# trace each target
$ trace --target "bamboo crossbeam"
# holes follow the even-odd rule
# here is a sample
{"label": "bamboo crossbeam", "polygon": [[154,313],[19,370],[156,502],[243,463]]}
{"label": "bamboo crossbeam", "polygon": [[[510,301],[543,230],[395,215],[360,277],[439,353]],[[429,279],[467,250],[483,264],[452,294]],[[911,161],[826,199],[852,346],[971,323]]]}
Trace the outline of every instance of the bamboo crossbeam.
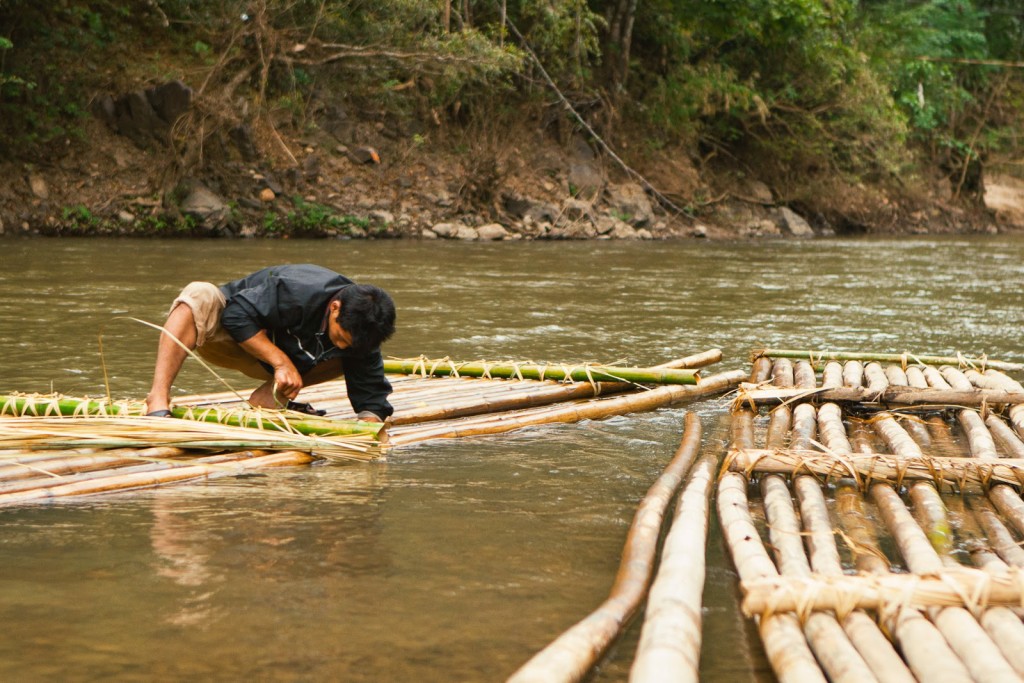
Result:
{"label": "bamboo crossbeam", "polygon": [[240,460],[227,464],[205,464],[199,463],[152,472],[141,472],[127,475],[113,474],[108,477],[78,482],[55,487],[29,490],[0,496],[0,506],[42,501],[61,497],[86,495],[153,487],[171,483],[233,475],[256,468],[305,464],[317,459],[308,453],[297,451],[284,451]]}
{"label": "bamboo crossbeam", "polygon": [[93,454],[60,455],[56,457],[29,458],[0,458],[0,465],[0,488],[9,482],[42,477],[53,477],[99,469],[107,469],[129,464],[135,464],[156,458],[163,459],[177,457],[186,453],[185,449],[165,447],[143,449],[113,449]]}
{"label": "bamboo crossbeam", "polygon": [[902,353],[869,353],[773,349],[765,348],[751,352],[754,359],[761,357],[799,359],[805,359],[815,363],[834,360],[841,361],[874,361],[900,364],[905,367],[912,364],[933,365],[950,365],[959,367],[990,368],[1006,371],[1017,371],[1024,370],[1024,364],[994,360],[982,357],[917,355],[908,352]]}
{"label": "bamboo crossbeam", "polygon": [[646,494],[636,513],[628,535],[617,575],[609,596],[595,611],[562,634],[528,661],[508,679],[510,683],[578,681],[582,679],[596,663],[636,612],[646,593],[653,573],[657,546],[666,509],[678,490],[700,449],[701,435],[700,418],[694,413],[687,413],[682,442],[666,468]]}
{"label": "bamboo crossbeam", "polygon": [[621,382],[641,384],[698,384],[699,372],[693,369],[639,368],[593,365],[555,365],[520,363],[453,362],[446,360],[415,359],[411,360],[384,360],[385,373],[409,374],[425,376],[453,376],[517,378],[521,379],[590,382]]}
{"label": "bamboo crossbeam", "polygon": [[995,484],[1005,484],[1019,489],[1024,487],[1024,460],[1006,458],[997,460],[981,460],[976,458],[940,457],[926,456],[908,457],[879,452],[855,453],[839,458],[814,450],[768,449],[731,450],[723,466],[731,471],[745,473],[769,473],[789,475],[809,474],[829,479],[852,478],[861,485],[865,482],[887,482],[898,485],[906,481],[924,480],[962,489],[970,484],[985,487]]}
{"label": "bamboo crossbeam", "polygon": [[788,404],[805,402],[818,403],[828,402],[912,406],[925,407],[929,409],[960,406],[979,407],[986,404],[991,410],[1003,406],[1015,406],[1024,404],[1024,392],[973,388],[965,391],[905,386],[890,386],[880,391],[873,391],[867,388],[855,387],[807,389],[762,389],[749,384],[741,384],[741,392],[735,401],[763,405]]}
{"label": "bamboo crossbeam", "polygon": [[793,612],[805,616],[816,611],[834,611],[842,617],[857,609],[883,611],[898,608],[962,607],[973,611],[993,606],[1024,607],[1024,571],[1013,567],[1003,575],[994,575],[979,569],[964,567],[959,569],[947,568],[928,576],[913,574],[872,574],[844,575],[773,576],[740,582],[744,595],[741,608],[748,617],[786,612]]}

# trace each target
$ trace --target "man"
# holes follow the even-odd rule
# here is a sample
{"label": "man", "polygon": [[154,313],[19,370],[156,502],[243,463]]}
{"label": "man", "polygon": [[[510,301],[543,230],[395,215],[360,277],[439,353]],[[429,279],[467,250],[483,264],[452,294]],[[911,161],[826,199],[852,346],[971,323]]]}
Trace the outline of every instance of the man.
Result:
{"label": "man", "polygon": [[[207,282],[194,282],[185,287],[173,303],[164,329],[209,363],[237,370],[255,379],[266,380],[249,396],[250,405],[271,408],[289,407],[318,415],[309,405],[292,402],[301,388],[345,375],[349,399],[360,420],[381,422],[394,412],[387,399],[392,389],[383,372],[383,362],[379,346],[394,333],[395,309],[391,297],[379,287],[358,284],[326,268],[308,264],[272,266],[219,287]],[[169,416],[171,387],[188,353],[166,334],[161,334],[152,386],[146,400],[148,416]]]}

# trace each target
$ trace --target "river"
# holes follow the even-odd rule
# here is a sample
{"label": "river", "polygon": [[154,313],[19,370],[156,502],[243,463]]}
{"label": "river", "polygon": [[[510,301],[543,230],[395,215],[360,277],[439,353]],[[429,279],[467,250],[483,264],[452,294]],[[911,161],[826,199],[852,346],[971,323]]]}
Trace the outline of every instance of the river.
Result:
{"label": "river", "polygon": [[[678,446],[685,406],[594,422],[538,428],[494,437],[428,443],[396,451],[386,463],[318,466],[50,505],[0,509],[0,680],[200,680],[503,681],[532,654],[602,601],[612,583],[624,539],[637,504]],[[542,242],[496,244],[400,241],[180,241],[79,239],[0,239],[0,390],[99,395],[142,398],[148,389],[157,333],[130,318],[159,322],[178,289],[193,278],[223,282],[272,263],[314,262],[391,291],[398,305],[398,330],[385,355],[651,364],[717,346],[726,354],[720,369],[745,368],[752,347],[977,354],[1022,361],[1024,238],[996,236],[752,242]],[[734,573],[712,524],[702,667],[704,680],[739,681],[770,677],[754,632],[737,614]],[[639,629],[634,624],[596,676],[598,681],[625,681]],[[721,447],[726,402],[717,400],[689,406],[704,418],[706,447]],[[180,394],[221,390],[221,384],[190,362],[176,384]]]}

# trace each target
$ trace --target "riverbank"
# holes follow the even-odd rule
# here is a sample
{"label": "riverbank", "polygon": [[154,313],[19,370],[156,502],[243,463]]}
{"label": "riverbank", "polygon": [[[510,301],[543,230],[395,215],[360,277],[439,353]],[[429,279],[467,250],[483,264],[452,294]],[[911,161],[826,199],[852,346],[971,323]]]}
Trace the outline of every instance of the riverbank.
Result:
{"label": "riverbank", "polygon": [[954,200],[945,179],[882,186],[848,185],[839,177],[824,177],[813,187],[774,186],[726,164],[694,164],[692,151],[681,147],[628,155],[641,161],[628,168],[610,151],[577,135],[559,137],[524,124],[515,131],[469,131],[371,117],[332,126],[328,117],[299,136],[285,131],[236,132],[204,150],[207,160],[184,175],[174,150],[155,136],[145,137],[95,117],[85,122],[83,137],[48,152],[45,163],[0,163],[0,234],[255,237],[395,238],[478,240],[625,239],[629,240],[802,238],[855,234],[997,233],[1024,230],[1024,181],[1008,177],[988,179],[983,207]]}

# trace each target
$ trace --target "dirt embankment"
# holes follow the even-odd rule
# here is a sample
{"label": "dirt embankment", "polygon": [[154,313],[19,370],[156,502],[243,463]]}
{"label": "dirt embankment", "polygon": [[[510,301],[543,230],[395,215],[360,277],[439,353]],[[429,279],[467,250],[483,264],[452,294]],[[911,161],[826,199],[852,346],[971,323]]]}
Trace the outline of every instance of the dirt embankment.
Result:
{"label": "dirt embankment", "polygon": [[840,179],[820,179],[813,191],[787,191],[728,168],[698,168],[685,148],[643,153],[642,162],[626,170],[598,145],[574,134],[560,138],[524,122],[514,130],[469,132],[416,121],[397,122],[386,116],[350,117],[336,107],[323,107],[315,124],[299,134],[271,123],[258,130],[241,127],[206,136],[190,146],[191,161],[166,141],[181,134],[180,117],[188,114],[190,92],[183,83],[96,101],[82,140],[69,140],[36,164],[0,163],[0,234],[102,234],[163,236],[404,238],[477,240],[733,238],[807,237],[866,232],[999,232],[1024,228],[1024,181],[1011,178],[988,178],[984,207],[967,208],[951,199],[948,183],[937,181],[928,189],[894,195],[882,188],[846,185]]}

